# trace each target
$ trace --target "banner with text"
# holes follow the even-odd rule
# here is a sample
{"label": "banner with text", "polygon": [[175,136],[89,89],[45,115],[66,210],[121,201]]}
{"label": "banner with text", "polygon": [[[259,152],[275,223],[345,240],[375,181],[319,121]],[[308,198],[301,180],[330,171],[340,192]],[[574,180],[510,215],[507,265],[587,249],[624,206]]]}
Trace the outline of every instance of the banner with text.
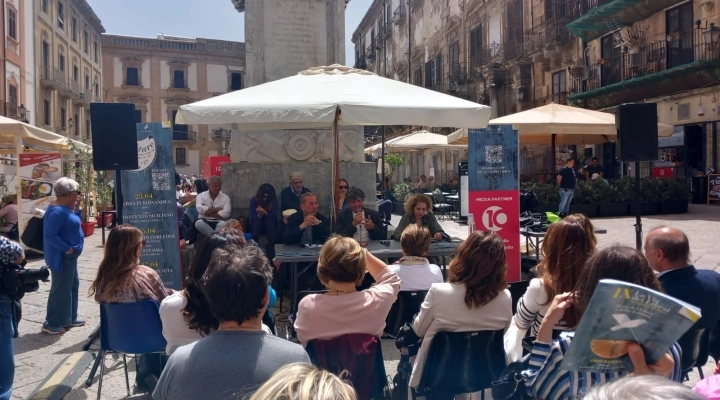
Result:
{"label": "banner with text", "polygon": [[182,289],[181,263],[178,233],[178,220],[175,196],[172,133],[167,125],[160,123],[139,123],[137,127],[137,144],[139,160],[139,170],[121,171],[123,203],[123,222],[138,227],[143,233],[146,244],[141,256],[141,263],[157,271],[167,288]]}
{"label": "banner with text", "polygon": [[469,160],[469,211],[473,216],[478,230],[496,232],[503,240],[505,244],[508,266],[507,278],[509,282],[519,281],[521,277],[520,270],[519,181],[519,139],[518,132],[508,125],[490,126],[486,129],[469,130],[468,156]]}
{"label": "banner with text", "polygon": [[21,153],[19,156],[19,174],[20,202],[18,206],[19,211],[18,216],[18,227],[20,232],[24,231],[29,221],[34,217],[40,218],[51,202],[55,200],[53,189],[54,184],[62,175],[62,161],[60,153]]}

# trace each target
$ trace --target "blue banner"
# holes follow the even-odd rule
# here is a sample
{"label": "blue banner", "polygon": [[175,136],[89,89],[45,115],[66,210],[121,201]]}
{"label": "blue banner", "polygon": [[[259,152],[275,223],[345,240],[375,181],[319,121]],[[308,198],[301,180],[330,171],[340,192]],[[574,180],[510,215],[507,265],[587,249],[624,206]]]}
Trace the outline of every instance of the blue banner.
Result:
{"label": "blue banner", "polygon": [[472,129],[468,131],[469,143],[468,149],[469,169],[469,191],[505,190],[519,189],[519,139],[518,132],[509,125],[502,125],[494,126],[490,125],[485,129]]}
{"label": "blue banner", "polygon": [[146,244],[141,256],[141,263],[156,270],[167,288],[182,289],[181,265],[178,232],[178,221],[174,180],[175,171],[172,150],[172,134],[170,129],[161,123],[138,123],[137,128],[137,135],[139,166],[138,170],[125,171],[121,173],[123,201],[123,222],[138,227],[143,233]]}

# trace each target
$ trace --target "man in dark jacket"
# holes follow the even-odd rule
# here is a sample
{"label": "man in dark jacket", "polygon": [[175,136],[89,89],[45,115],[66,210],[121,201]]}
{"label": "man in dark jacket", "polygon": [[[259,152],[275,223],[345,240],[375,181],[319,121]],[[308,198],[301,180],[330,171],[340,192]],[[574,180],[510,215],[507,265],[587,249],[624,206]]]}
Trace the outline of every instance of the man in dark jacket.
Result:
{"label": "man in dark jacket", "polygon": [[300,197],[304,194],[310,192],[310,189],[303,186],[303,176],[298,172],[292,172],[289,177],[290,186],[283,189],[280,194],[280,198],[281,212],[290,209],[294,209],[299,212],[301,211],[300,204]]}
{"label": "man in dark jacket", "polygon": [[336,233],[348,237],[352,237],[360,243],[372,240],[387,240],[387,229],[380,217],[379,212],[364,207],[365,194],[360,188],[352,188],[347,193],[346,198],[349,207],[339,213],[337,217]]}
{"label": "man in dark jacket", "polygon": [[316,196],[311,193],[306,193],[300,196],[300,205],[301,211],[296,213],[289,217],[285,229],[283,241],[286,245],[295,244],[323,244],[331,234],[329,219],[318,212],[318,201]]}

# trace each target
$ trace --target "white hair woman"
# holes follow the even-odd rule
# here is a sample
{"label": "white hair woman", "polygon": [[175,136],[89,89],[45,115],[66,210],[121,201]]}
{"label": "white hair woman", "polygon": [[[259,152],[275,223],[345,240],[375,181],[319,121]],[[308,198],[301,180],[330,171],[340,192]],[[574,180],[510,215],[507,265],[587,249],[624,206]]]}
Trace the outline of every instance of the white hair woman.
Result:
{"label": "white hair woman", "polygon": [[78,183],[74,180],[64,177],[57,180],[54,185],[54,193],[57,199],[47,209],[43,218],[43,245],[44,259],[51,272],[51,286],[47,306],[46,320],[42,327],[42,332],[53,335],[65,333],[66,328],[83,326],[86,322],[78,317],[78,297],[79,279],[77,269],[78,258],[82,252],[84,244],[84,235],[81,228],[81,220],[79,215],[75,213],[74,209],[77,205],[81,194]]}
{"label": "white hair woman", "polygon": [[354,389],[340,378],[327,371],[318,368],[310,364],[302,363],[293,363],[278,369],[252,396],[249,400],[357,400],[356,394]]}

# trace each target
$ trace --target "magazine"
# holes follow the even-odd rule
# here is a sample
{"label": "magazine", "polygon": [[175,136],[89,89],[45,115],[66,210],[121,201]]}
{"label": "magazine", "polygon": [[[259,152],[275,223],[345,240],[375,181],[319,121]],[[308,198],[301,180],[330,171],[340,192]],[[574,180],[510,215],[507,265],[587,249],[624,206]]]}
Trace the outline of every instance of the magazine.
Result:
{"label": "magazine", "polygon": [[627,346],[631,343],[639,343],[644,350],[647,363],[652,364],[657,362],[669,349],[702,315],[698,308],[659,292],[638,285],[616,280],[605,279],[600,281],[581,320],[570,346],[561,365],[562,369],[592,372],[631,372],[633,367],[628,355]]}

